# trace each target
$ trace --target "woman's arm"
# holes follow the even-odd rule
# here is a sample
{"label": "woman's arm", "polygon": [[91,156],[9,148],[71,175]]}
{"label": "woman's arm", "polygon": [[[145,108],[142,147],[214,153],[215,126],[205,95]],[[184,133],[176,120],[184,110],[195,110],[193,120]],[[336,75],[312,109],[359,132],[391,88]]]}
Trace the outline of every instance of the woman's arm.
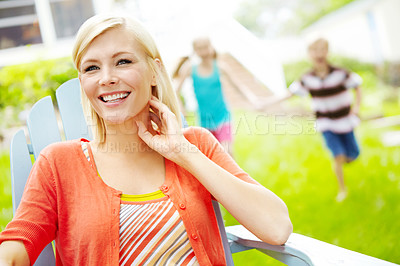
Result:
{"label": "woman's arm", "polygon": [[5,241],[0,244],[0,266],[11,265],[30,265],[30,262],[28,254],[22,241]]}
{"label": "woman's arm", "polygon": [[[197,178],[206,188],[240,223],[265,242],[276,245],[280,245],[286,242],[287,239],[292,231],[292,225],[290,221],[287,208],[283,201],[272,192],[261,185],[246,182],[238,178],[218,165],[203,154],[200,150],[192,148],[185,151],[181,152],[175,162],[184,168]],[[223,152],[222,149],[216,152]]]}
{"label": "woman's arm", "polygon": [[[139,136],[152,148],[168,159],[183,167],[199,180],[212,195],[244,226],[262,240],[268,243],[278,245],[285,243],[292,231],[292,225],[289,217],[287,208],[283,201],[272,192],[261,185],[249,183],[238,178],[218,165],[201,152],[198,148],[189,142],[182,134],[173,113],[163,104],[154,98],[150,102],[151,107],[159,111],[160,119],[154,119],[161,129],[161,135],[152,135],[147,129],[143,123],[139,122]],[[218,145],[215,153],[221,152],[223,156],[227,156],[231,159],[223,150],[222,146]]]}

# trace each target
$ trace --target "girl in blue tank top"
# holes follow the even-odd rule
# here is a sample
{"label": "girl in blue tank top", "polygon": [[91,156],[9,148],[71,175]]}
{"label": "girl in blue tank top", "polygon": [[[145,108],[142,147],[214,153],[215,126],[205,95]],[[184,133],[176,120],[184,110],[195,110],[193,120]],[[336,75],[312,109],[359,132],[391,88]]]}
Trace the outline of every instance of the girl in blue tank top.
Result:
{"label": "girl in blue tank top", "polygon": [[214,60],[212,64],[213,69],[210,75],[204,76],[198,73],[198,65],[194,66],[193,65],[191,78],[192,76],[194,90],[196,98],[198,103],[198,107],[200,122],[201,126],[206,128],[212,131],[214,131],[224,123],[230,123],[230,113],[224,98],[222,87],[220,79],[220,75],[216,60]]}
{"label": "girl in blue tank top", "polygon": [[193,50],[200,59],[200,63],[196,65],[186,64],[188,57],[184,58],[174,72],[174,77],[179,77],[177,88],[178,94],[181,89],[184,82],[187,77],[191,77],[193,81],[193,86],[195,95],[198,105],[198,115],[201,126],[210,130],[213,134],[230,154],[233,155],[232,146],[232,138],[231,114],[225,99],[221,82],[222,75],[235,87],[254,105],[258,104],[256,96],[246,88],[242,86],[237,86],[233,79],[223,65],[217,63],[216,57],[216,53],[210,41],[207,37],[201,37],[193,40]]}

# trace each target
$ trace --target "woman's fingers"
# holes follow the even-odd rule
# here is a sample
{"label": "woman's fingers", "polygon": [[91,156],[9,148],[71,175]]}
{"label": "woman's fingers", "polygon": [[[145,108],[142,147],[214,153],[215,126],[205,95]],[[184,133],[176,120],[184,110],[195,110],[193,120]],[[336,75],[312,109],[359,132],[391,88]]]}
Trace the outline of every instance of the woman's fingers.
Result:
{"label": "woman's fingers", "polygon": [[160,133],[161,133],[162,127],[162,122],[159,117],[159,116],[152,112],[150,112],[149,117],[150,121],[149,122],[150,125],[149,126],[153,127],[153,129]]}
{"label": "woman's fingers", "polygon": [[188,142],[183,135],[181,129],[173,112],[164,104],[154,97],[149,102],[150,107],[149,116],[147,124],[142,121],[137,121],[138,133],[139,137],[151,148],[170,160],[175,160],[180,152],[180,147],[184,147]]}
{"label": "woman's fingers", "polygon": [[169,108],[155,97],[153,96],[149,103],[150,103],[151,108],[157,113],[157,109],[160,116],[160,120],[165,123],[162,123],[162,126],[166,126],[166,132],[176,134],[179,130],[178,131],[179,126],[176,120],[176,118],[175,114],[171,112]]}
{"label": "woman's fingers", "polygon": [[156,112],[158,111],[158,112],[161,116],[165,116],[163,115],[166,114],[172,113],[167,106],[160,101],[155,97],[153,96],[151,100],[149,102],[153,110]]}
{"label": "woman's fingers", "polygon": [[137,121],[136,124],[138,128],[138,134],[141,139],[150,146],[149,143],[150,145],[153,136],[148,130],[147,128],[142,121]]}

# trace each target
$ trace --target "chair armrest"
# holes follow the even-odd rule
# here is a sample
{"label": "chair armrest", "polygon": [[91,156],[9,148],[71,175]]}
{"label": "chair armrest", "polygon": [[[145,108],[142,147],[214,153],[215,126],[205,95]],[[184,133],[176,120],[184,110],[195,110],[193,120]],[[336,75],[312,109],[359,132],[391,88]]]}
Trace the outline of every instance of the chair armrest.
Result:
{"label": "chair armrest", "polygon": [[271,245],[263,242],[241,225],[227,227],[226,228],[227,235],[230,242],[232,253],[254,248],[288,265],[347,265],[352,266],[356,265],[375,266],[393,266],[398,264],[392,263],[369,256],[349,250],[330,244],[308,237],[294,233],[292,233],[286,244],[279,246]]}
{"label": "chair armrest", "polygon": [[273,245],[263,242],[254,235],[244,227],[240,225],[226,227],[227,236],[230,244],[231,249],[231,253],[235,253],[251,249],[256,249],[268,255],[273,258],[278,260],[288,265],[297,265],[301,266],[314,265],[308,255],[303,252],[303,251],[291,246],[287,244],[283,245]]}

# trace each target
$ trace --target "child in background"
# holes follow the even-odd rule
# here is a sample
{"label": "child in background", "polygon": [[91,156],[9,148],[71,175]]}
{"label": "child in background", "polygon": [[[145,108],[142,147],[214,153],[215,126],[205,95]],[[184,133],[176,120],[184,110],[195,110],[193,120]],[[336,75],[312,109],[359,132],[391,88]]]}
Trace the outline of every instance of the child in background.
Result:
{"label": "child in background", "polygon": [[222,75],[233,86],[240,91],[253,106],[258,105],[257,97],[247,88],[243,86],[239,86],[227,69],[221,62],[217,61],[217,55],[208,37],[200,37],[193,40],[193,49],[195,53],[200,59],[200,63],[197,65],[188,64],[190,57],[183,57],[173,75],[178,80],[176,89],[179,94],[185,79],[191,76],[195,95],[198,105],[198,113],[201,126],[209,130],[218,140],[229,154],[233,155],[233,149],[232,144],[233,138],[232,133],[231,114],[223,92],[221,81]]}
{"label": "child in background", "polygon": [[[362,81],[360,76],[344,69],[332,66],[327,60],[329,44],[327,40],[320,38],[309,44],[308,51],[312,64],[312,70],[304,74],[299,80],[292,83],[289,88],[289,93],[281,98],[275,99],[271,98],[263,103],[266,106],[277,103],[290,98],[294,95],[304,96],[308,94],[312,97],[312,107],[316,117],[316,130],[322,133],[326,145],[332,154],[333,158],[333,168],[339,184],[339,191],[336,198],[339,202],[344,200],[347,195],[347,189],[344,180],[343,165],[356,159],[359,155],[359,148],[354,133],[354,128],[359,124],[359,112],[361,100],[361,91],[360,86]],[[355,89],[355,99],[354,103],[349,89]]]}

